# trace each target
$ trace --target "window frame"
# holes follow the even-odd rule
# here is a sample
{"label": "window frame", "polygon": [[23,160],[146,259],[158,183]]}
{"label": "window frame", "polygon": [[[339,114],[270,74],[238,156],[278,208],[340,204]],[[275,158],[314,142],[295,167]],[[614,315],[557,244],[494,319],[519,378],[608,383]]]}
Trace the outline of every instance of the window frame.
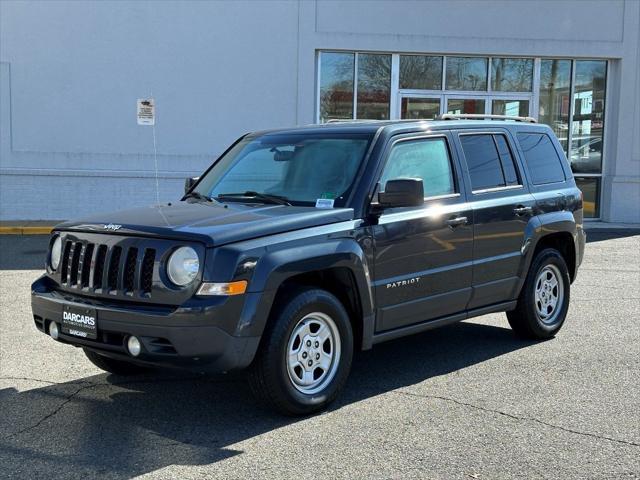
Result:
{"label": "window frame", "polygon": [[390,156],[393,149],[397,144],[402,142],[435,139],[440,138],[444,140],[448,155],[454,187],[454,193],[434,196],[423,197],[423,205],[415,207],[402,207],[409,209],[418,209],[423,208],[426,203],[431,201],[456,198],[460,198],[462,195],[461,188],[462,182],[460,182],[459,173],[455,160],[454,153],[449,136],[444,132],[429,134],[421,134],[411,133],[405,136],[398,136],[398,138],[392,138],[387,144],[383,156],[383,160],[375,176],[376,179],[374,185],[371,206],[380,206],[377,197],[381,187],[380,181],[389,161]]}
{"label": "window frame", "polygon": [[[469,179],[469,187],[472,195],[476,195],[490,193],[521,189],[524,189],[523,175],[518,161],[514,153],[514,149],[507,131],[493,130],[473,130],[471,131],[458,131],[457,134],[461,152],[464,162],[464,166]],[[468,163],[460,137],[465,136],[470,136],[472,135],[490,135],[492,139],[498,158],[505,183],[504,186],[493,187],[474,190]],[[503,163],[499,153],[498,147],[494,138],[495,135],[502,135],[506,140],[511,156],[519,183],[516,185],[506,185],[506,178]]]}

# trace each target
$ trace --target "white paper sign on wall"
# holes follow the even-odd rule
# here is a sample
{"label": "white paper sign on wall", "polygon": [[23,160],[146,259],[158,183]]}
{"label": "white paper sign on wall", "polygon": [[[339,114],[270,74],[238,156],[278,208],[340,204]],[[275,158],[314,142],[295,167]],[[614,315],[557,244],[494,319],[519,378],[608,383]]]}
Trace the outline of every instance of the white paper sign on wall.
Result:
{"label": "white paper sign on wall", "polygon": [[153,98],[147,99],[137,99],[137,125],[155,125],[155,103]]}

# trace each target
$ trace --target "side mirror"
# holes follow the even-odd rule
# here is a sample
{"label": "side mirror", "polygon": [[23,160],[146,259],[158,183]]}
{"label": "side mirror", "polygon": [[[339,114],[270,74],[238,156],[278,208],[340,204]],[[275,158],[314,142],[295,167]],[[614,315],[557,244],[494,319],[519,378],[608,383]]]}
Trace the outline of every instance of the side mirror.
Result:
{"label": "side mirror", "polygon": [[423,183],[422,179],[414,178],[401,178],[387,181],[385,187],[385,191],[378,194],[378,200],[381,207],[386,208],[419,206],[424,203],[424,196]]}
{"label": "side mirror", "polygon": [[199,177],[191,177],[186,179],[185,180],[184,189],[184,193],[187,194],[199,179]]}

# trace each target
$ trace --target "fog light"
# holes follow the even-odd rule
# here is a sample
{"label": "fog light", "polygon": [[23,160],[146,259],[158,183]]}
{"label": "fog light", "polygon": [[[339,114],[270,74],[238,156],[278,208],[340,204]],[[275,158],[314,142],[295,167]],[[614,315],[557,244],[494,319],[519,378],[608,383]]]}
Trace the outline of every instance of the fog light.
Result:
{"label": "fog light", "polygon": [[134,336],[130,336],[127,342],[127,348],[130,354],[135,357],[139,355],[141,351],[141,344],[139,340],[139,339]]}
{"label": "fog light", "polygon": [[55,340],[58,340],[59,336],[59,330],[58,326],[56,322],[50,322],[49,327],[49,333],[51,337]]}

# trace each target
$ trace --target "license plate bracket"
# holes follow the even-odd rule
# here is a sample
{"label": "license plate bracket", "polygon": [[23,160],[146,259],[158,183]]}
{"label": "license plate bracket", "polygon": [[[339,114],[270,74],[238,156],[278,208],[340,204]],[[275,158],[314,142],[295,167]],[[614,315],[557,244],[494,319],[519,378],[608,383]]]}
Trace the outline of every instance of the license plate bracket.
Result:
{"label": "license plate bracket", "polygon": [[66,334],[89,339],[97,339],[97,313],[96,309],[72,305],[64,305],[62,315],[62,332]]}

